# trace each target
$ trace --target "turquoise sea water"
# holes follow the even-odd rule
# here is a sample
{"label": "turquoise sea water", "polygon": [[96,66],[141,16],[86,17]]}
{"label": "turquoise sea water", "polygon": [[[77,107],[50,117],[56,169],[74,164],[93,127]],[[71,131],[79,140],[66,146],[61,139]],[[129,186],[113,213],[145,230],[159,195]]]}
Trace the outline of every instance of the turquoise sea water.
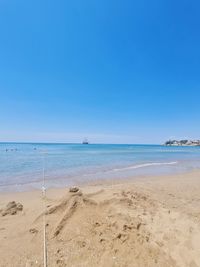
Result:
{"label": "turquoise sea water", "polygon": [[11,190],[16,190],[16,191],[33,188],[39,188],[42,186],[43,174],[43,166],[44,168],[47,187],[58,186],[69,186],[87,181],[87,182],[94,181],[98,179],[111,179],[164,174],[190,171],[195,169],[200,168],[200,147],[168,147],[156,145],[98,145],[92,144],[88,145],[76,144],[30,144],[8,143],[0,143],[0,191]]}

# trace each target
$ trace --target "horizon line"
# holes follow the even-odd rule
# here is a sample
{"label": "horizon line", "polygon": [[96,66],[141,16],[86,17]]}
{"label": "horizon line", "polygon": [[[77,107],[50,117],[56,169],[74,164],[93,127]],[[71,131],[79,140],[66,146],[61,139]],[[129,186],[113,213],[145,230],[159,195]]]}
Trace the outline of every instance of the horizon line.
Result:
{"label": "horizon line", "polygon": [[[63,145],[66,144],[82,144],[82,142],[41,142],[27,141],[23,142],[19,141],[0,141],[0,144],[56,144],[60,145],[59,144]],[[90,143],[87,145],[163,145],[159,143],[154,144],[156,143]]]}

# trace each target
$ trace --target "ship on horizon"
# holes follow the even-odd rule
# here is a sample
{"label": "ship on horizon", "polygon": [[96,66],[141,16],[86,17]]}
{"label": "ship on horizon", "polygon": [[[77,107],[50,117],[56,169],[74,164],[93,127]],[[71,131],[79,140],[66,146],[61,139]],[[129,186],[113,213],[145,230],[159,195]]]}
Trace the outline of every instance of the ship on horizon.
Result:
{"label": "ship on horizon", "polygon": [[82,143],[82,144],[87,145],[89,144],[89,142],[87,138],[85,138]]}

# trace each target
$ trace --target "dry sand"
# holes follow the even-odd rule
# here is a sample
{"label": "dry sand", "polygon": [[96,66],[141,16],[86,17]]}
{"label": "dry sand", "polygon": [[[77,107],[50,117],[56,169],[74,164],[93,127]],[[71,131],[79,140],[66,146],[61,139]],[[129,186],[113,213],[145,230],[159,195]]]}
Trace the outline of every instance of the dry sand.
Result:
{"label": "dry sand", "polygon": [[[86,186],[82,186],[79,192],[70,193],[68,189],[52,189],[47,191],[47,210],[46,214],[48,259],[48,266],[91,267],[152,267],[156,266],[163,267],[200,267],[200,171],[179,175],[150,178],[143,178],[120,182]],[[0,216],[0,266],[27,266],[43,266],[43,199],[40,191],[17,193],[3,193],[0,197],[0,209],[2,209]],[[6,205],[11,201],[17,202],[11,204],[11,208],[21,207],[9,213],[9,207],[4,213]]]}

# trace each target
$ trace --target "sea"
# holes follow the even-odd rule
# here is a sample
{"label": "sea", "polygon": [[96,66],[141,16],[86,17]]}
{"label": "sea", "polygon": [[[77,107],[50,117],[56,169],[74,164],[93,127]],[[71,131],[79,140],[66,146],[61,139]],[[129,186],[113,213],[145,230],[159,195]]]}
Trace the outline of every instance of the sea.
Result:
{"label": "sea", "polygon": [[72,186],[84,183],[91,183],[99,181],[131,178],[149,176],[181,173],[185,172],[189,172],[200,168],[200,147],[172,147],[157,145],[139,145],[125,144],[121,145],[109,144],[90,144],[86,145],[80,144],[65,144],[9,143],[0,143],[0,192],[9,191],[20,191],[38,189],[42,187],[44,182],[46,188],[55,187]]}

